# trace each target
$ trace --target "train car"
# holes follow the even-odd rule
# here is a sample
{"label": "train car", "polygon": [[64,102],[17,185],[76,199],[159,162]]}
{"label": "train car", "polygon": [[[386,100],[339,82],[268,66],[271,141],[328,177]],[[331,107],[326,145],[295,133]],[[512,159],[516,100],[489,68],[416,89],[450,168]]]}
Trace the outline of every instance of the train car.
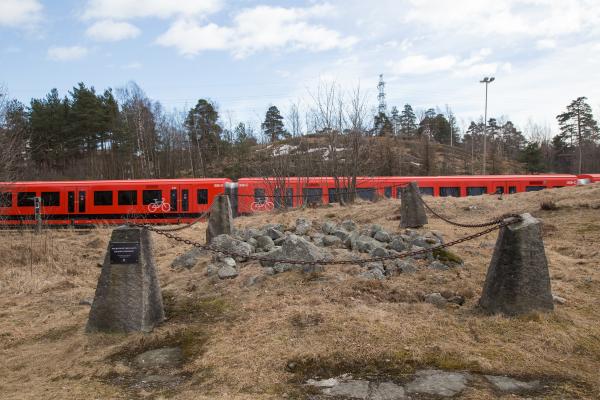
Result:
{"label": "train car", "polygon": [[600,182],[600,174],[579,174],[577,177],[579,182],[577,183],[582,184],[586,184]]}
{"label": "train car", "polygon": [[120,224],[124,221],[162,223],[175,223],[188,222],[200,216],[209,209],[215,196],[224,193],[231,180],[222,178],[214,179],[166,179],[144,180],[69,181],[0,183],[0,222],[4,225],[27,225],[35,223],[35,206],[36,198],[40,199],[40,212],[43,222],[48,225],[67,225]]}
{"label": "train car", "polygon": [[456,197],[473,196],[487,194],[507,194],[543,190],[543,189],[577,185],[577,176],[565,174],[554,174],[552,175],[494,175],[452,176],[427,176],[405,177],[384,177],[376,178],[387,188],[394,188],[394,197],[399,198],[401,187],[411,181],[416,181],[422,194],[443,197]]}

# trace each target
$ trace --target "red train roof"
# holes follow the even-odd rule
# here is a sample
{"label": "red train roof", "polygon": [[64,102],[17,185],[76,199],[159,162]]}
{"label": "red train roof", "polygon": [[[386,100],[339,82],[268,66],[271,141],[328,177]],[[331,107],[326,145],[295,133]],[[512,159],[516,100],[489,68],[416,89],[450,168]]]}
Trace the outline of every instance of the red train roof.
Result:
{"label": "red train roof", "polygon": [[86,186],[84,185],[113,184],[117,185],[124,184],[146,184],[150,185],[163,184],[167,184],[171,183],[175,184],[190,183],[220,183],[231,182],[231,180],[227,178],[181,178],[177,179],[147,179],[125,180],[96,180],[74,181],[32,181],[10,182],[0,182],[0,186],[19,186],[24,185],[31,186],[40,185],[38,186],[51,185],[77,185]]}

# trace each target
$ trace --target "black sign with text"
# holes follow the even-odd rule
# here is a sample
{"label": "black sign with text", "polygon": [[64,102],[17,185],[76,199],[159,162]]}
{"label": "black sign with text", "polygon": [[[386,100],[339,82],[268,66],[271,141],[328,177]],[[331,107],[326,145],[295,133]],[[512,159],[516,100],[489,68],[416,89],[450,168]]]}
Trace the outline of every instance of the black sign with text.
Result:
{"label": "black sign with text", "polygon": [[109,247],[110,255],[110,260],[111,264],[133,264],[138,263],[139,259],[140,248],[140,244],[135,242],[111,242]]}

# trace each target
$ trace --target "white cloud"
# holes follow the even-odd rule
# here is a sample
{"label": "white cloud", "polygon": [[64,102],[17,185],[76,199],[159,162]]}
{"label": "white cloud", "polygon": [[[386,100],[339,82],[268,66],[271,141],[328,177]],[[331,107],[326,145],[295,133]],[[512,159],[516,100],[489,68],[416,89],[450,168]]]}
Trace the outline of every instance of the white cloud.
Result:
{"label": "white cloud", "polygon": [[222,7],[223,0],[89,0],[83,15],[83,19],[126,19],[152,17],[165,19],[175,17],[195,17],[209,14],[217,11]]}
{"label": "white cloud", "polygon": [[48,58],[55,61],[71,61],[80,59],[84,57],[88,54],[88,49],[84,47],[78,46],[63,47],[59,46],[53,46],[48,49],[47,54]]}
{"label": "white cloud", "polygon": [[536,42],[536,48],[541,50],[548,49],[552,49],[556,48],[556,41],[551,39],[541,39]]}
{"label": "white cloud", "polygon": [[36,24],[41,18],[41,14],[43,7],[38,0],[0,0],[0,26],[17,27],[23,27],[21,26],[29,27]]}
{"label": "white cloud", "polygon": [[110,20],[102,20],[95,23],[86,30],[86,35],[94,40],[101,41],[111,42],[134,38],[140,34],[140,30],[136,26],[126,22],[117,22]]}
{"label": "white cloud", "polygon": [[263,6],[243,10],[234,17],[232,26],[221,26],[211,23],[203,26],[195,21],[184,19],[177,20],[169,29],[156,40],[158,44],[177,48],[180,53],[188,56],[196,54],[204,50],[231,50],[236,57],[240,58],[261,50],[288,49],[305,49],[311,51],[322,51],[337,48],[346,48],[352,46],[357,40],[353,37],[344,37],[338,32],[323,26],[310,22],[309,19],[326,16],[333,11],[330,5],[316,5],[305,8],[290,8]]}
{"label": "white cloud", "polygon": [[135,61],[121,66],[122,69],[130,70],[143,68],[142,67],[142,63]]}
{"label": "white cloud", "polygon": [[435,58],[428,58],[427,56],[419,55],[410,55],[398,61],[388,63],[388,67],[396,74],[426,74],[449,70],[457,64],[457,60],[454,56],[448,55]]}

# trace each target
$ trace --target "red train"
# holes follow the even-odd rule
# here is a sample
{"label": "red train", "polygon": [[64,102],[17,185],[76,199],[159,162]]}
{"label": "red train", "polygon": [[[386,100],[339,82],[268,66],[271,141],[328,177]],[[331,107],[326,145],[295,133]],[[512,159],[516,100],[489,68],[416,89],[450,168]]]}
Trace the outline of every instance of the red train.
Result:
{"label": "red train", "polygon": [[[286,206],[295,207],[305,204],[316,204],[335,203],[348,194],[343,180],[336,183],[334,179],[329,177],[279,178],[242,178],[235,182],[225,178],[203,179],[167,179],[145,180],[33,182],[0,183],[0,225],[8,226],[34,224],[36,199],[40,199],[40,213],[45,225],[67,225],[118,224],[128,221],[159,223],[178,223],[191,221],[208,211],[215,196],[221,194],[229,194],[235,215],[269,210]],[[459,197],[498,193],[507,194],[599,182],[600,174],[588,174],[579,176],[553,174],[549,175],[502,175],[474,176],[362,177],[357,179],[355,192],[358,198],[372,201],[376,197],[398,198],[401,187],[412,181],[416,181],[424,195]]]}

